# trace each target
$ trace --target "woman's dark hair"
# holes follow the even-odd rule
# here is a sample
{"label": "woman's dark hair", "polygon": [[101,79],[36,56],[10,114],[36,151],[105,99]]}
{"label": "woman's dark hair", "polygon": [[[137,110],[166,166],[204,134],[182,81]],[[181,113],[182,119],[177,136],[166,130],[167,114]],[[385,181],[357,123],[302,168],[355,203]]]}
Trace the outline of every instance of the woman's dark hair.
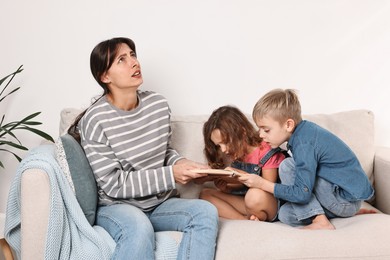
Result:
{"label": "woman's dark hair", "polygon": [[223,106],[213,111],[213,112],[209,118],[204,124],[203,129],[204,142],[205,144],[204,153],[210,167],[215,168],[224,168],[226,165],[226,155],[222,153],[220,148],[212,142],[211,137],[212,132],[216,129],[220,130],[222,140],[228,147],[230,156],[235,159],[242,160],[248,153],[248,146],[259,146],[262,140],[259,135],[254,126],[242,112],[238,108],[231,106]]}
{"label": "woman's dark hair", "polygon": [[[119,49],[120,44],[124,44],[128,45],[131,50],[136,54],[136,48],[135,44],[131,39],[122,37],[118,37],[107,40],[101,42],[95,46],[90,55],[90,66],[91,72],[93,76],[98,83],[103,89],[103,94],[92,103],[93,104],[105,95],[109,93],[109,90],[106,84],[101,79],[102,75],[108,71],[112,65]],[[80,120],[84,115],[86,113],[87,109],[77,116],[77,117],[71,126],[69,127],[68,132],[71,135],[80,143],[80,135],[77,127]]]}

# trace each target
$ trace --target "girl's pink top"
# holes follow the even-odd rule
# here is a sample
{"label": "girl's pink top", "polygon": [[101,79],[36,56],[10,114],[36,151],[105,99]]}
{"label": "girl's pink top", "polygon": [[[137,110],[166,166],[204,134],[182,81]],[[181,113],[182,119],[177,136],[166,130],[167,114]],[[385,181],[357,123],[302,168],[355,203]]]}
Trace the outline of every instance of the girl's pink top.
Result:
{"label": "girl's pink top", "polygon": [[[256,149],[246,156],[245,160],[244,160],[246,163],[259,164],[260,159],[263,158],[266,153],[270,150],[271,150],[271,146],[267,143],[266,142],[262,142],[260,146],[256,148]],[[285,155],[281,153],[277,153],[271,157],[265,164],[262,168],[267,169],[278,168],[280,163],[285,159]]]}

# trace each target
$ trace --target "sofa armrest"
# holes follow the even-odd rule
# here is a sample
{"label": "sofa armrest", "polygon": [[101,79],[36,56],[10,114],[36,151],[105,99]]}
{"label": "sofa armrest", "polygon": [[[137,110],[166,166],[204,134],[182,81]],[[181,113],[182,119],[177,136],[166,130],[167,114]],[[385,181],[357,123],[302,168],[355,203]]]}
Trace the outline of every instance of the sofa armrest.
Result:
{"label": "sofa armrest", "polygon": [[390,147],[377,147],[374,160],[374,184],[375,188],[376,196],[375,206],[381,211],[386,214],[390,214]]}
{"label": "sofa armrest", "polygon": [[30,169],[23,172],[21,184],[21,259],[44,259],[45,246],[48,223],[49,211],[50,187],[50,182],[47,174],[43,170],[35,169]]}

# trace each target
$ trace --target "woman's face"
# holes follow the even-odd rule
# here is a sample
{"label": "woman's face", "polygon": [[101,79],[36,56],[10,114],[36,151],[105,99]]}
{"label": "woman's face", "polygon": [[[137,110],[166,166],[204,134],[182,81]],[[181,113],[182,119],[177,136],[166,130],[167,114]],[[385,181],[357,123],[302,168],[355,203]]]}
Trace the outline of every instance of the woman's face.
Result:
{"label": "woman's face", "polygon": [[138,88],[143,82],[140,65],[135,55],[135,53],[127,44],[121,43],[118,48],[117,54],[111,66],[107,72],[103,74],[102,79],[103,82],[106,83],[109,88],[123,89],[134,88],[138,89]]}

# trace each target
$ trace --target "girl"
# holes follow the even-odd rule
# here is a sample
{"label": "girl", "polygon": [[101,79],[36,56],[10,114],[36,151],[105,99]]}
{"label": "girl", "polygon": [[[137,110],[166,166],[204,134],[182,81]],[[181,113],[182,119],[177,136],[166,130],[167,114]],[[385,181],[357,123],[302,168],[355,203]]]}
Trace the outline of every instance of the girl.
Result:
{"label": "girl", "polygon": [[[224,106],[215,110],[203,127],[203,131],[205,146],[204,152],[209,164],[212,168],[224,168],[228,165],[231,165],[226,169],[236,170],[242,174],[255,173],[248,176],[250,179],[259,178],[259,173],[264,178],[275,183],[278,179],[278,167],[280,163],[285,157],[283,153],[278,149],[273,149],[266,143],[262,141],[254,127],[240,110],[231,106]],[[255,187],[247,188],[244,183],[240,183],[236,178],[226,177],[206,177],[210,180],[213,180],[217,189],[206,188],[201,191],[200,198],[208,201],[216,206],[220,217],[231,219],[245,219],[265,221],[272,221],[276,218],[278,207],[278,203],[272,194],[264,191]]]}
{"label": "girl", "polygon": [[208,167],[183,158],[170,146],[171,129],[170,122],[171,113],[166,99],[159,94],[149,91],[140,91],[139,88],[143,82],[140,64],[137,59],[135,44],[130,38],[114,38],[100,43],[93,49],[90,58],[91,73],[104,91],[103,95],[83,113],[79,117],[69,131],[79,130],[82,144],[95,176],[98,188],[99,206],[97,211],[96,224],[106,229],[116,242],[116,247],[112,259],[154,259],[155,238],[153,232],[171,230],[184,232],[179,248],[177,259],[214,259],[218,222],[217,212],[214,206],[206,201],[199,200],[179,199],[175,182],[186,183],[202,175],[190,171],[191,169]]}

